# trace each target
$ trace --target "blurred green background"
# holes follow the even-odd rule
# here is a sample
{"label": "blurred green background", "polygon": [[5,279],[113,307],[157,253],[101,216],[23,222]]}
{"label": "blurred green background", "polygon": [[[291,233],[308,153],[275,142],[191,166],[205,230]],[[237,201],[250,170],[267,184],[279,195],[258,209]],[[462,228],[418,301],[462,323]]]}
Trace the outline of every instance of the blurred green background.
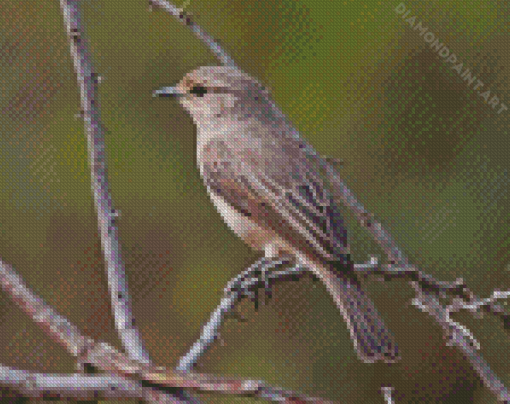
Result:
{"label": "blurred green background", "polygon": [[[444,281],[463,277],[476,294],[487,296],[494,288],[509,289],[509,111],[497,112],[454,69],[395,10],[399,1],[253,0],[192,0],[187,7],[197,23],[219,40],[242,68],[266,84],[285,113],[320,153],[344,160],[341,175],[360,201],[385,225],[414,264]],[[136,319],[152,356],[160,365],[173,366],[199,336],[200,329],[220,300],[225,284],[259,257],[229,231],[210,202],[195,165],[195,129],[190,118],[173,99],[152,99],[153,89],[178,82],[185,73],[199,66],[219,64],[203,44],[171,16],[161,11],[149,12],[145,0],[97,0],[83,2],[83,21],[97,72],[101,74],[100,101],[105,128],[111,192],[121,214],[118,223]],[[114,332],[91,192],[87,152],[82,120],[74,118],[79,110],[79,97],[58,0],[2,0],[0,28],[1,58],[0,257],[20,272],[29,286],[91,337],[119,345]],[[455,348],[446,347],[439,326],[409,303],[414,293],[404,281],[366,282],[367,288],[400,344],[403,361],[393,365],[359,363],[352,349],[347,329],[322,285],[308,279],[276,285],[274,298],[256,313],[248,301],[239,307],[247,322],[227,321],[219,341],[200,362],[197,371],[263,379],[272,384],[347,403],[384,403],[377,389],[386,383],[396,387],[395,403],[496,403]],[[509,3],[503,0],[469,1],[408,1],[404,6],[464,63],[492,94],[509,106]],[[0,363],[46,372],[74,372],[73,360],[4,296],[1,301]],[[498,376],[510,387],[508,335],[494,318],[474,319],[463,312],[454,317],[472,330],[482,345],[482,353]],[[354,258],[358,263],[383,253],[346,212]],[[214,403],[254,402],[250,399],[206,395],[202,401]]]}

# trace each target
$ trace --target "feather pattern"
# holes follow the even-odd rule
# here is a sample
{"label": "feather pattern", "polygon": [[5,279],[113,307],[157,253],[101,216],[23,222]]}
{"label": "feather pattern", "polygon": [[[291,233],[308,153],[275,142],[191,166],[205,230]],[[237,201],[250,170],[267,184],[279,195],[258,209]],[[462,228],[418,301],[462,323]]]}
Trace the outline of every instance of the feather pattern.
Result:
{"label": "feather pattern", "polygon": [[[201,151],[201,171],[204,181],[211,190],[221,195],[233,207],[243,212],[247,212],[247,193],[264,205],[265,215],[257,216],[258,224],[279,231],[291,230],[301,235],[300,243],[312,248],[315,253],[320,253],[320,258],[327,261],[343,260],[349,253],[347,234],[340,211],[328,191],[316,167],[303,162],[311,160],[303,156],[304,152],[290,141],[285,142],[280,140],[279,144],[272,144],[269,149],[287,148],[285,155],[292,155],[284,161],[278,161],[282,157],[271,155],[261,155],[258,150],[268,149],[258,143],[256,149],[252,149],[214,138],[208,142]],[[275,227],[267,222],[275,215],[284,220],[287,226]]]}

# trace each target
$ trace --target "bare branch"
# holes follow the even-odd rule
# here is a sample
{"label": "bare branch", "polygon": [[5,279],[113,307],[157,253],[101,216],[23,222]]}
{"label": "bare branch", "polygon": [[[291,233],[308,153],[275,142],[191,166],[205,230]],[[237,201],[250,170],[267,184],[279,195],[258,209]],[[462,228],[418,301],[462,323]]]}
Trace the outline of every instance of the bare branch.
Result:
{"label": "bare branch", "polygon": [[44,399],[60,399],[91,400],[121,398],[150,398],[152,389],[142,387],[141,383],[113,376],[106,376],[75,374],[45,374],[23,370],[19,370],[4,366],[0,366],[0,385],[20,392],[23,396],[28,397]]}
{"label": "bare branch", "polygon": [[438,297],[442,297],[451,296],[452,303],[448,306],[444,306],[448,313],[457,312],[461,310],[467,310],[473,314],[480,313],[481,310],[499,317],[506,329],[510,329],[508,322],[510,317],[510,314],[506,312],[504,306],[497,303],[498,300],[510,298],[510,291],[494,291],[490,297],[486,298],[481,298],[475,295],[468,287],[463,279],[459,278],[452,282],[440,281],[411,265],[401,267],[389,264],[381,266],[377,264],[377,259],[373,259],[370,265],[365,264],[359,265],[355,265],[355,270],[358,275],[365,277],[371,274],[378,275],[382,275],[387,281],[396,278],[405,278],[413,282],[417,285],[416,289],[420,296],[424,294],[434,293]]}
{"label": "bare branch", "polygon": [[[457,346],[479,375],[486,387],[490,389],[500,400],[510,401],[510,393],[483,358],[481,354],[477,352],[477,346],[471,333],[464,327],[450,318],[450,306],[441,305],[439,301],[439,295],[448,291],[457,290],[459,295],[469,303],[473,301],[480,303],[481,299],[469,292],[463,281],[452,284],[437,281],[431,276],[419,270],[416,266],[410,265],[407,259],[391,236],[375,218],[367,211],[343,182],[333,166],[324,161],[324,166],[330,176],[334,179],[332,183],[336,196],[342,200],[346,206],[350,208],[360,224],[373,235],[376,242],[380,245],[387,255],[390,264],[386,269],[388,275],[404,273],[410,280],[410,284],[414,288],[417,295],[415,302],[417,307],[431,315],[442,328],[451,345]],[[479,306],[491,312],[500,314],[502,318],[508,322],[508,316],[493,299],[486,305]]]}
{"label": "bare branch", "polygon": [[115,223],[118,213],[114,207],[109,187],[103,126],[101,122],[97,90],[98,76],[92,65],[92,57],[88,50],[86,38],[84,36],[78,0],[60,0],[61,7],[68,36],[71,54],[80,90],[81,108],[88,143],[89,163],[91,170],[92,189],[98,220],[103,254],[107,267],[108,283],[117,331],[126,351],[131,358],[141,361],[149,361],[149,356],[144,347],[134,322],[126,280],[125,268],[122,258],[117,227]]}
{"label": "bare branch", "polygon": [[[111,304],[113,309],[116,328],[123,346],[130,358],[146,363],[150,362],[149,354],[144,347],[132,313],[124,263],[122,259],[118,231],[116,224],[119,212],[115,210],[109,187],[103,126],[101,120],[97,88],[100,78],[93,67],[91,54],[88,49],[79,8],[79,0],[59,0],[67,32],[72,57],[80,91],[81,108],[80,117],[84,119],[84,124],[87,135],[88,150],[93,196],[97,214],[103,254],[106,263]],[[155,395],[155,400],[163,402],[172,401],[183,402],[176,396],[162,393]]]}
{"label": "bare branch", "polygon": [[166,11],[178,19],[183,24],[189,27],[194,34],[213,52],[223,65],[228,66],[237,67],[233,59],[224,51],[219,43],[213,39],[214,38],[199,27],[192,19],[190,14],[185,12],[183,9],[177,7],[165,0],[149,0],[149,5],[160,8]]}
{"label": "bare branch", "polygon": [[268,272],[272,269],[289,262],[292,258],[288,260],[283,259],[278,261],[273,261],[262,258],[239,275],[230,281],[224,291],[225,295],[221,300],[219,304],[202,330],[200,338],[196,341],[189,352],[180,359],[177,369],[184,371],[191,371],[198,361],[219,337],[219,330],[227,316],[235,316],[235,305],[244,297],[248,296],[254,299],[258,299],[255,290],[260,286],[261,280],[266,285],[266,291],[270,289],[268,282],[272,283],[277,280],[287,279],[288,277],[294,278],[308,271],[303,267],[296,267],[292,269],[274,272]]}
{"label": "bare branch", "polygon": [[[81,335],[79,329],[28,289],[21,278],[11,267],[0,260],[0,286],[18,305],[27,314],[58,343],[62,345],[72,354],[76,357],[81,365],[88,364],[102,371],[131,379],[147,381],[157,386],[187,389],[245,396],[252,396],[271,401],[288,402],[309,402],[326,403],[329,402],[319,398],[311,398],[278,388],[271,387],[260,381],[245,379],[226,378],[212,375],[169,370],[146,363],[141,363],[131,359],[108,344],[103,342],[96,342],[92,339]],[[173,400],[183,400],[190,401],[186,398],[177,397]]]}
{"label": "bare branch", "polygon": [[[145,387],[139,382],[114,376],[108,376],[73,374],[44,374],[36,372],[15,369],[0,365],[0,386],[9,388],[20,392],[23,396],[42,399],[63,399],[86,400],[117,399],[135,398],[153,401],[159,398],[154,394],[158,391],[150,386]],[[301,396],[297,396],[292,392],[261,385],[259,390],[249,395],[253,397],[276,402],[292,403],[307,402],[328,404],[332,402],[321,399]]]}
{"label": "bare branch", "polygon": [[39,297],[31,292],[25,285],[19,274],[18,276],[11,266],[0,260],[0,285],[3,291],[7,293],[23,311],[27,314],[49,335],[51,339],[63,346],[71,355],[77,357],[91,345],[92,341],[91,339],[82,335],[77,327],[70,323],[65,317],[61,316],[49,306]]}

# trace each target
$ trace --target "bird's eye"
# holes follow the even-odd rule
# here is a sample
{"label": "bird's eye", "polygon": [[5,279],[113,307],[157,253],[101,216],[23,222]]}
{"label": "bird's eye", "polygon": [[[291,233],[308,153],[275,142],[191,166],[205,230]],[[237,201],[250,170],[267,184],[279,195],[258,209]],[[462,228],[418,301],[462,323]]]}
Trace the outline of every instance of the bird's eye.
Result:
{"label": "bird's eye", "polygon": [[189,92],[189,93],[197,96],[200,97],[204,96],[207,92],[207,88],[203,86],[199,85],[194,85],[196,86],[193,86]]}

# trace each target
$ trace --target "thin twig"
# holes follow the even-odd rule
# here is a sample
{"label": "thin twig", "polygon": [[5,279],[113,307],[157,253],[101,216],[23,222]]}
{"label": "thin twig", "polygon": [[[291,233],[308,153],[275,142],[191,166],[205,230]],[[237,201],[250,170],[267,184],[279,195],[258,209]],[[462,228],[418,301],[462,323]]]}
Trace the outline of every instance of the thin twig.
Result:
{"label": "thin twig", "polygon": [[[230,281],[224,292],[224,296],[206,324],[202,329],[200,337],[194,344],[188,353],[182,356],[176,369],[183,371],[190,371],[196,365],[199,360],[219,337],[220,329],[226,318],[234,316],[236,304],[244,297],[248,296],[253,298],[257,297],[253,291],[254,289],[258,288],[261,281],[266,282],[285,279],[291,277],[297,277],[308,271],[303,267],[296,267],[282,271],[266,272],[288,262],[286,260],[270,261],[264,258],[262,258],[254,264]],[[266,278],[261,280],[261,277],[257,274],[265,274]]]}
{"label": "thin twig", "polygon": [[8,294],[15,303],[39,326],[49,335],[51,339],[65,348],[69,353],[75,357],[79,357],[91,344],[91,339],[82,335],[77,327],[71,323],[64,317],[60,315],[43,301],[42,299],[30,291],[25,285],[22,279],[14,270],[11,266],[0,260],[0,286],[4,292]]}
{"label": "thin twig", "polygon": [[229,56],[227,52],[223,50],[220,44],[211,36],[197,25],[192,19],[190,14],[185,12],[182,8],[177,7],[165,0],[149,0],[149,5],[160,8],[166,11],[178,19],[183,24],[190,28],[193,33],[211,50],[223,65],[228,66],[237,67],[233,59]]}
{"label": "thin twig", "polygon": [[[403,268],[409,274],[410,282],[417,295],[416,302],[418,307],[432,316],[443,329],[451,345],[457,346],[476,371],[487,388],[495,394],[501,401],[510,401],[510,394],[508,390],[479,353],[471,335],[464,327],[450,319],[448,306],[441,305],[439,301],[439,292],[432,294],[422,288],[425,283],[444,286],[448,283],[435,281],[431,276],[421,271],[414,265],[410,265],[407,258],[397,245],[395,241],[377,220],[364,207],[356,198],[343,182],[333,166],[324,161],[324,166],[330,176],[334,179],[331,183],[335,191],[335,196],[339,197],[347,207],[349,207],[361,225],[372,234],[376,242],[380,245],[387,255],[390,265],[388,269],[393,270],[397,267]],[[488,305],[490,311],[502,313],[498,306],[494,301]],[[474,294],[470,293],[473,300],[480,301]],[[461,291],[465,293],[466,289],[462,282]]]}
{"label": "thin twig", "polygon": [[510,299],[510,290],[506,291],[495,290],[489,298],[481,298],[475,295],[468,287],[463,278],[459,278],[452,282],[444,281],[440,281],[411,265],[402,267],[389,264],[381,266],[377,264],[377,259],[370,265],[365,264],[359,265],[355,265],[355,269],[358,275],[365,277],[371,274],[378,275],[382,275],[385,280],[390,280],[394,278],[405,278],[418,284],[420,293],[428,291],[440,296],[445,296],[450,295],[452,298],[452,304],[447,307],[450,313],[465,310],[475,314],[481,310],[499,317],[503,324],[505,329],[510,330],[509,322],[510,316],[503,305],[497,303],[497,300]]}
{"label": "thin twig", "polygon": [[[275,272],[274,268],[296,261],[291,257],[284,257],[277,260],[270,260],[262,258],[231,280],[224,289],[224,296],[206,324],[202,328],[201,334],[188,353],[181,357],[177,370],[191,371],[200,359],[220,336],[220,329],[226,319],[230,317],[237,318],[235,308],[239,301],[245,297],[251,298],[257,304],[258,300],[257,289],[263,284],[266,294],[270,294],[273,283],[290,280],[297,280],[304,276],[310,276],[311,272],[304,265],[298,264]],[[381,270],[378,262],[372,260],[366,263],[354,265],[355,271],[360,275],[366,275]]]}

